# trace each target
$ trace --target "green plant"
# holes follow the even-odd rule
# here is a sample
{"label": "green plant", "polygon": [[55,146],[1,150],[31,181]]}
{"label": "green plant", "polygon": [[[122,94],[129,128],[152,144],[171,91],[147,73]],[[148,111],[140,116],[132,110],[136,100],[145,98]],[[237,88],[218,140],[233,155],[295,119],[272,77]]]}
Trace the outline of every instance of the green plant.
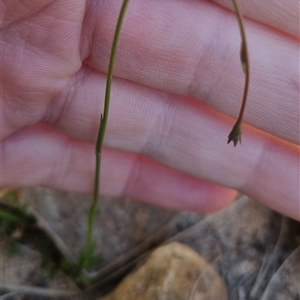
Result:
{"label": "green plant", "polygon": [[[93,200],[89,213],[88,220],[88,228],[85,248],[80,255],[80,263],[83,268],[91,267],[95,261],[97,261],[95,253],[95,244],[93,240],[93,231],[100,193],[100,180],[101,158],[103,144],[107,123],[109,110],[111,89],[112,84],[115,60],[117,52],[118,42],[122,26],[129,0],[124,0],[119,16],[112,45],[108,71],[105,96],[104,111],[100,116],[100,122],[96,146],[96,159],[95,176]],[[242,121],[247,99],[249,84],[249,59],[245,28],[242,15],[237,0],[232,0],[232,1],[237,17],[242,39],[240,57],[242,68],[245,74],[245,85],[243,98],[239,116],[228,137],[228,143],[233,142],[235,147],[240,140],[241,143],[242,125]]]}
{"label": "green plant", "polygon": [[103,144],[107,124],[110,102],[111,87],[113,78],[114,68],[118,45],[119,38],[121,31],[122,26],[129,0],[124,0],[122,5],[117,23],[112,46],[107,77],[105,96],[104,109],[103,115],[100,115],[100,122],[97,140],[96,143],[96,156],[95,177],[94,188],[93,201],[91,207],[89,211],[88,221],[88,225],[85,249],[83,251],[80,255],[80,261],[83,268],[87,268],[92,266],[97,259],[98,255],[95,254],[95,244],[93,240],[93,231],[98,205],[100,193],[100,180],[101,160]]}
{"label": "green plant", "polygon": [[240,58],[243,71],[245,74],[245,84],[243,98],[241,107],[239,115],[236,122],[228,136],[228,143],[233,142],[235,147],[239,141],[240,143],[241,141],[242,129],[242,125],[243,117],[246,105],[249,86],[250,78],[250,67],[248,49],[246,36],[245,27],[243,19],[239,5],[237,0],[232,0],[233,5],[236,13],[240,30],[242,42],[241,43]]}

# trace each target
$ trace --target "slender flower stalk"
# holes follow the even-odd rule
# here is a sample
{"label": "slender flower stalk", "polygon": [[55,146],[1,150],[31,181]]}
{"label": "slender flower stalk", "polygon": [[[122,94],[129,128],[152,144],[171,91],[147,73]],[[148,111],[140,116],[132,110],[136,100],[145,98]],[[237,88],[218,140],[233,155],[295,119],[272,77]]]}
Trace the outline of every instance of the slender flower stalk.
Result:
{"label": "slender flower stalk", "polygon": [[95,177],[94,188],[93,201],[89,212],[88,221],[88,226],[86,243],[85,250],[85,258],[86,262],[82,265],[89,266],[93,258],[95,247],[93,241],[93,231],[98,205],[98,201],[100,194],[100,179],[101,161],[101,157],[103,145],[107,124],[109,111],[111,90],[112,82],[113,78],[114,68],[118,45],[119,39],[124,18],[129,1],[130,0],[124,0],[120,12],[118,20],[116,27],[112,46],[107,77],[105,96],[104,109],[103,114],[100,115],[100,123],[96,145],[96,160]]}
{"label": "slender flower stalk", "polygon": [[240,8],[238,4],[238,0],[232,0],[233,5],[236,13],[240,30],[242,40],[241,44],[240,57],[242,68],[245,75],[245,82],[243,98],[241,107],[239,115],[236,122],[231,131],[228,137],[228,143],[233,142],[235,147],[239,141],[241,143],[242,127],[242,122],[245,109],[246,105],[248,92],[249,88],[250,74],[250,67],[248,49],[245,28],[244,23]]}
{"label": "slender flower stalk", "polygon": [[[81,266],[84,268],[90,267],[96,256],[94,254],[95,248],[95,244],[93,241],[93,232],[95,221],[98,205],[98,201],[100,194],[100,182],[101,160],[103,144],[107,125],[110,102],[111,89],[115,62],[120,34],[122,26],[129,0],[124,0],[120,12],[116,28],[112,46],[107,77],[105,96],[104,109],[103,114],[100,115],[100,123],[96,145],[96,161],[95,176],[93,200],[89,213],[87,235],[85,248],[81,257]],[[233,140],[234,146],[240,141],[241,143],[241,128],[243,116],[246,104],[249,85],[249,59],[245,28],[242,15],[238,4],[237,0],[232,0],[232,1],[237,17],[242,39],[240,57],[242,68],[245,74],[245,85],[242,103],[238,118],[233,128],[228,137],[228,144]]]}

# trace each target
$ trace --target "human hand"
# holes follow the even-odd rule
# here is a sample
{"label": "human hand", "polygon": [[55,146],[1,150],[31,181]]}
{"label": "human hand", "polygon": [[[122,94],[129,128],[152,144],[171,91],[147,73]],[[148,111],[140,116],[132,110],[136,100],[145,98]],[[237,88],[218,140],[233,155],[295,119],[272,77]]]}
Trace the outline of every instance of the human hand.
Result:
{"label": "human hand", "polygon": [[[228,134],[238,114],[243,90],[244,79],[239,60],[240,35],[235,14],[231,10],[231,0],[206,1],[192,0],[157,1],[131,0],[126,14],[119,45],[102,166],[101,192],[106,195],[125,196],[176,209],[207,211],[220,209],[231,202],[237,190],[284,214],[299,220],[299,55],[298,0],[271,2],[240,1],[245,15],[251,67],[250,90],[244,121],[242,143],[235,148],[226,144]],[[94,146],[103,105],[107,69],[114,30],[122,1],[44,0],[32,1],[3,0],[2,5],[1,43],[2,71],[2,137],[2,186],[26,186],[41,185],[80,192],[92,192],[95,163]]]}

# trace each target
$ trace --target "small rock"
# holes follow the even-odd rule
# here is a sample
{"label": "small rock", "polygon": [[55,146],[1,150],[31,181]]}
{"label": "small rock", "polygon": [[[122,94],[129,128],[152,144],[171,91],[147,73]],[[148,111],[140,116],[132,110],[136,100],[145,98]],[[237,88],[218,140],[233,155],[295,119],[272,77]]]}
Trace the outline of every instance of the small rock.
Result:
{"label": "small rock", "polygon": [[151,253],[145,263],[132,273],[127,276],[113,292],[100,300],[211,300],[228,300],[226,284],[217,272],[202,258],[193,250],[187,246],[176,242],[174,242],[158,248]]}

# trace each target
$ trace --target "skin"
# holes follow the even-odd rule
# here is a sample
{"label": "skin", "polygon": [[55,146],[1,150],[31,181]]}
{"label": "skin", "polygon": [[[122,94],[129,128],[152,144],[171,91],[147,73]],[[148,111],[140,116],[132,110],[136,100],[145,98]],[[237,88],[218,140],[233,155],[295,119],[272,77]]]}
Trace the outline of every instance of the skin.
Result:
{"label": "skin", "polygon": [[[108,126],[104,144],[101,189],[103,195],[126,196],[142,201],[171,208],[206,212],[218,210],[230,204],[238,190],[269,207],[300,221],[299,204],[299,0],[273,1],[240,1],[245,17],[251,64],[250,91],[244,119],[242,143],[235,148],[227,144],[227,137],[238,114],[243,90],[244,79],[239,60],[240,36],[236,18],[232,10],[231,1],[225,0],[211,1],[187,0],[151,1],[131,0],[124,22],[116,64]],[[104,98],[105,82],[111,44],[121,1],[45,0],[2,0],[1,5],[1,72],[2,76],[1,107],[1,187],[22,187],[39,185],[77,192],[92,193],[95,163],[94,147]]]}

